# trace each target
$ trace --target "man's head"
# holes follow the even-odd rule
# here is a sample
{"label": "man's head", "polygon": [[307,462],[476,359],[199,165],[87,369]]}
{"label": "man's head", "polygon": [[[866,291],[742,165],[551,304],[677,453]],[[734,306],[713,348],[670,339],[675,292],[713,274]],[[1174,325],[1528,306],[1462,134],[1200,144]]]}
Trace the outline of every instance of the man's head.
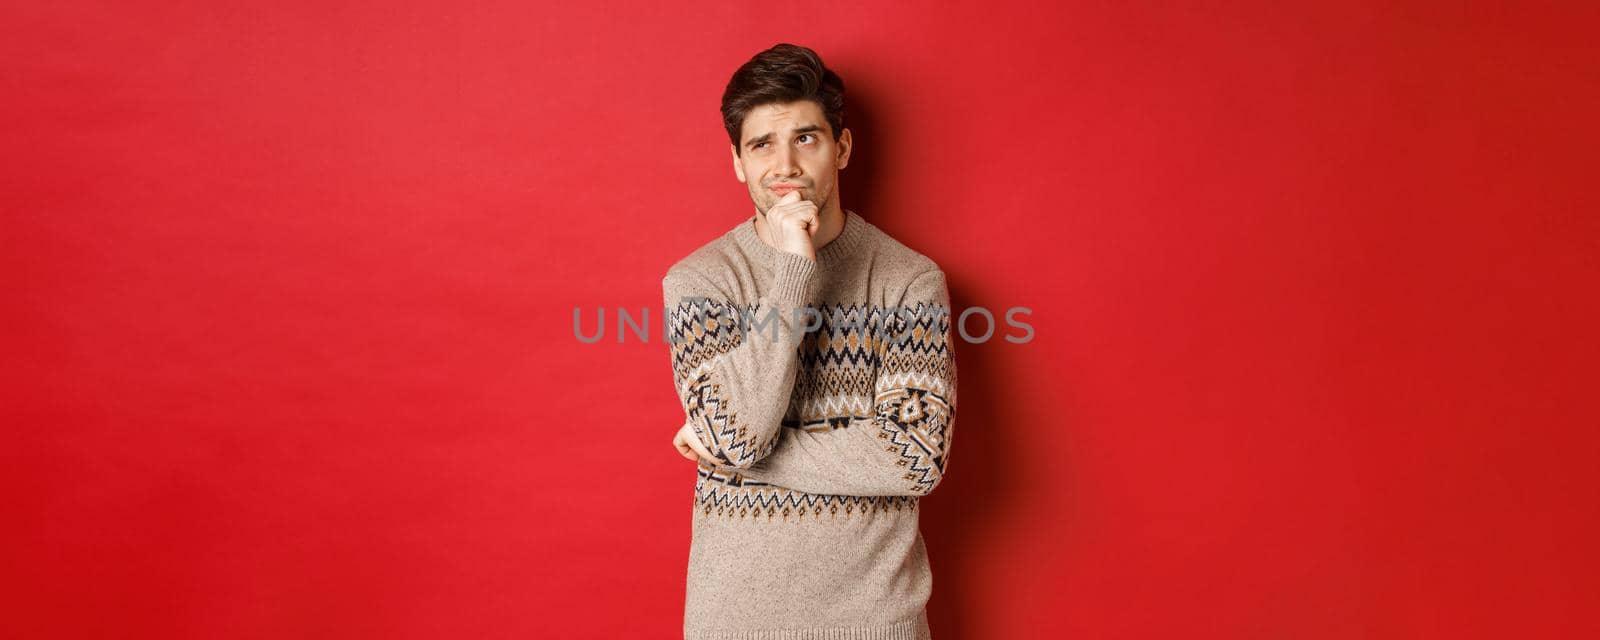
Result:
{"label": "man's head", "polygon": [[852,144],[850,130],[843,128],[844,86],[839,76],[825,67],[815,52],[808,48],[789,44],[779,44],[756,55],[736,71],[724,91],[721,110],[730,141],[736,177],[745,184],[758,210],[764,215],[786,192],[770,188],[775,185],[800,185],[800,196],[815,203],[827,215],[838,214],[837,173],[847,165]]}

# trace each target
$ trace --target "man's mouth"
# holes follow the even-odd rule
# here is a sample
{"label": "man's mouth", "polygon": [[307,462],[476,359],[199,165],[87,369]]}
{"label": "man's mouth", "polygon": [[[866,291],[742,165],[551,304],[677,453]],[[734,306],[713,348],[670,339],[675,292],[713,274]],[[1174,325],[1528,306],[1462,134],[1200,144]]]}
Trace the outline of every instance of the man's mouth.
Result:
{"label": "man's mouth", "polygon": [[774,185],[769,187],[770,190],[781,195],[786,194],[791,191],[798,190],[802,188],[800,185],[786,184],[781,185]]}

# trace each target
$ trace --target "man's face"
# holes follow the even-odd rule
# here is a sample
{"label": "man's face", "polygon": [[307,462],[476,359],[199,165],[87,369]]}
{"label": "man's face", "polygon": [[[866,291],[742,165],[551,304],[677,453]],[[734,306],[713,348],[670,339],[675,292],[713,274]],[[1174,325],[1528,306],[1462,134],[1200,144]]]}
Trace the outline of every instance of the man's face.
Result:
{"label": "man's face", "polygon": [[836,143],[820,106],[809,99],[789,103],[763,105],[749,110],[743,122],[741,132],[741,150],[730,146],[737,178],[745,184],[758,210],[763,215],[792,188],[783,185],[798,185],[801,197],[816,204],[821,211],[837,210],[836,191],[838,172],[847,165],[851,146],[850,131],[845,127]]}

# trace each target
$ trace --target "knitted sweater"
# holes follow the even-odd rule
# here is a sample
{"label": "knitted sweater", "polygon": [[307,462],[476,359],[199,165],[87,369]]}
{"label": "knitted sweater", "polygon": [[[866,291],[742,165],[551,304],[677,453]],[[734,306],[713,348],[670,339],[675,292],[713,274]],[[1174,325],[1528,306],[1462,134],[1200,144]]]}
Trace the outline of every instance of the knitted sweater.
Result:
{"label": "knitted sweater", "polygon": [[684,625],[686,640],[805,639],[921,640],[930,637],[925,607],[933,581],[918,521],[920,499],[939,484],[947,467],[955,408],[956,370],[950,346],[949,298],[943,273],[933,261],[901,244],[848,209],[842,233],[816,253],[816,261],[766,245],[755,231],[755,215],[672,265],[663,279],[666,323],[676,390],[690,425],[718,464],[700,463],[695,486]]}

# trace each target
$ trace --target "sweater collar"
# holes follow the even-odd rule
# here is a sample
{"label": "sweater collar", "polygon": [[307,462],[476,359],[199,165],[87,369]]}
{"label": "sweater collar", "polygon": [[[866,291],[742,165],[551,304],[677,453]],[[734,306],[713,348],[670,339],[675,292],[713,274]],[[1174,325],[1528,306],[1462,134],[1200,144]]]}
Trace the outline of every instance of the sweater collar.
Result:
{"label": "sweater collar", "polygon": [[[839,235],[826,245],[816,251],[816,258],[819,265],[833,264],[852,254],[862,243],[863,238],[867,235],[867,222],[853,211],[846,209],[844,213],[844,225]],[[755,226],[757,213],[754,213],[733,230],[733,237],[745,251],[756,258],[762,265],[770,268],[782,250],[770,246],[761,240]]]}

